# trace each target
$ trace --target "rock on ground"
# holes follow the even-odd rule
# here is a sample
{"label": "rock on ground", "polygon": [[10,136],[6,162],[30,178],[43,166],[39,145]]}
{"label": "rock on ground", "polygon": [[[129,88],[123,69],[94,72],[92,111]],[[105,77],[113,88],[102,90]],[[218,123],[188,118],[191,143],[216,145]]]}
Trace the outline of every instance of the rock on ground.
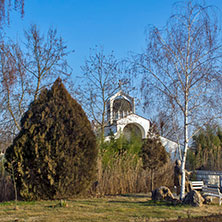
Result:
{"label": "rock on ground", "polygon": [[204,199],[198,191],[194,190],[193,190],[188,193],[187,194],[184,199],[183,202],[184,204],[188,204],[196,207],[201,207],[203,205]]}
{"label": "rock on ground", "polygon": [[169,188],[165,186],[161,186],[161,187],[156,189],[152,191],[152,200],[158,201],[162,200],[171,201],[175,199],[172,193]]}

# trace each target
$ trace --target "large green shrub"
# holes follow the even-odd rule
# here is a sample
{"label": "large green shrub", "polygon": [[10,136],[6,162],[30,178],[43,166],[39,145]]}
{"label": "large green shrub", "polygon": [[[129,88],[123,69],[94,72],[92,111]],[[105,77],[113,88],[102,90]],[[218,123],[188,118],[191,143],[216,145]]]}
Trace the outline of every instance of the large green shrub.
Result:
{"label": "large green shrub", "polygon": [[58,78],[50,90],[44,89],[37,100],[31,104],[28,110],[24,115],[21,121],[21,126],[22,130],[14,140],[12,145],[8,148],[5,155],[6,159],[6,169],[14,176],[19,194],[25,199],[43,199],[64,198],[79,194],[84,193],[94,180],[96,175],[96,163],[97,155],[96,140],[90,124],[82,108],[69,94],[62,83]]}

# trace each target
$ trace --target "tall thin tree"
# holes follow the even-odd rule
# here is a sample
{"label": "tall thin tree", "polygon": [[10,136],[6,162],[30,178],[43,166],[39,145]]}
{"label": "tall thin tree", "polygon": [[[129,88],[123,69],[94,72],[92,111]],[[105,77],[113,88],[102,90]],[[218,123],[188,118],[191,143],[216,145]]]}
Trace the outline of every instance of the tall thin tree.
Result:
{"label": "tall thin tree", "polygon": [[216,10],[212,7],[205,6],[204,4],[198,4],[197,1],[191,1],[189,0],[175,4],[174,14],[170,17],[165,27],[161,30],[156,27],[151,27],[148,32],[147,45],[146,50],[137,57],[136,64],[138,68],[140,68],[144,75],[142,83],[142,89],[146,103],[150,103],[149,97],[155,95],[155,101],[167,101],[170,107],[178,116],[178,121],[183,127],[183,138],[182,163],[181,167],[182,171],[182,185],[180,198],[182,199],[185,194],[185,164],[189,142],[196,131],[193,130],[195,125],[206,124],[208,120],[219,116],[220,109],[216,109],[220,102],[216,96],[220,94],[221,74],[220,64],[222,57],[221,51],[222,47],[221,42],[219,38],[220,32],[217,14]]}

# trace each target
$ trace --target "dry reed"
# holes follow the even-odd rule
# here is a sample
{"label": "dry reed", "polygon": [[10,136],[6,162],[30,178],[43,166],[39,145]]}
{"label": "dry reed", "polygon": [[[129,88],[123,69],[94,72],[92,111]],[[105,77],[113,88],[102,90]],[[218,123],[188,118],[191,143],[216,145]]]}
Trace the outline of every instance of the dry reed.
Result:
{"label": "dry reed", "polygon": [[[98,195],[111,195],[131,193],[146,193],[150,191],[150,175],[149,170],[144,170],[142,166],[142,160],[136,154],[122,153],[124,154],[114,156],[116,158],[112,160],[112,164],[107,166],[103,166],[101,156],[99,157],[98,164],[98,185],[96,190]],[[164,185],[173,188],[173,167],[171,162],[168,162],[165,166],[155,172],[154,184],[154,188]]]}

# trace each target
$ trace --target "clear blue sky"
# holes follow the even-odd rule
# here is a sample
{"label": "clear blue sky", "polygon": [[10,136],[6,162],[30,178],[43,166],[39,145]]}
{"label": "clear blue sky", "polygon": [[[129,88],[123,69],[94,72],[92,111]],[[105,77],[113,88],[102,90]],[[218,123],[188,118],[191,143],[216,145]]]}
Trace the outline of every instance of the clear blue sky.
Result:
{"label": "clear blue sky", "polygon": [[[73,78],[80,74],[80,67],[83,63],[85,59],[89,54],[89,49],[95,47],[95,45],[102,45],[107,53],[113,50],[116,56],[120,58],[127,56],[129,51],[138,52],[144,47],[145,39],[144,30],[147,25],[152,24],[160,27],[164,25],[171,14],[172,4],[176,2],[175,0],[25,0],[25,14],[22,20],[18,13],[12,13],[10,27],[6,29],[7,34],[13,38],[22,40],[23,30],[31,24],[37,24],[42,31],[46,31],[51,26],[57,29],[59,34],[64,38],[70,50],[75,50],[75,53],[70,56],[68,60],[73,70]],[[215,5],[222,10],[222,0],[208,0],[207,2]]]}

